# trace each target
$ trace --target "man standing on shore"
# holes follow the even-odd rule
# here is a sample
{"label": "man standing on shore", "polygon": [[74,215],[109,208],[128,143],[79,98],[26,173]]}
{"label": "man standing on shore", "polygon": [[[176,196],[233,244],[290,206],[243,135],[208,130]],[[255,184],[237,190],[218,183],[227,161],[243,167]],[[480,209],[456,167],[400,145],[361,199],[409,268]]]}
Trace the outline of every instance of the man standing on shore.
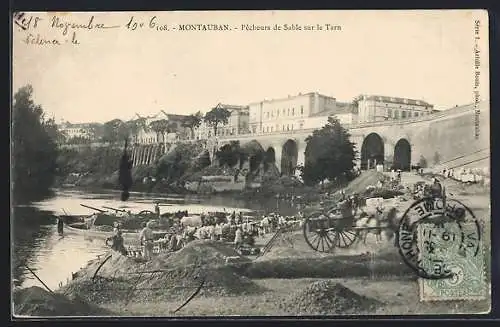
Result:
{"label": "man standing on shore", "polygon": [[152,224],[149,220],[145,226],[140,233],[139,238],[140,242],[143,247],[143,258],[146,260],[150,260],[152,256],[153,244],[154,235],[152,229],[151,230]]}

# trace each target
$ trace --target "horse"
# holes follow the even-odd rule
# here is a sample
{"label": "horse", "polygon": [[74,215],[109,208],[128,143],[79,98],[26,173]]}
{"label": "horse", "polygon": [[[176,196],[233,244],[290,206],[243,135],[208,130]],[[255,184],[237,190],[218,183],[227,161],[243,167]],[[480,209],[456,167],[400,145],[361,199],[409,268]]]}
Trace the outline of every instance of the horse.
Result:
{"label": "horse", "polygon": [[356,227],[360,228],[359,233],[358,244],[362,240],[364,245],[366,245],[366,241],[368,234],[375,234],[377,244],[382,238],[383,233],[389,241],[394,238],[394,245],[396,246],[397,239],[395,237],[396,233],[398,229],[397,218],[398,209],[395,207],[391,207],[388,211],[384,211],[381,207],[377,207],[375,213],[369,213],[363,212],[360,217],[355,223]]}

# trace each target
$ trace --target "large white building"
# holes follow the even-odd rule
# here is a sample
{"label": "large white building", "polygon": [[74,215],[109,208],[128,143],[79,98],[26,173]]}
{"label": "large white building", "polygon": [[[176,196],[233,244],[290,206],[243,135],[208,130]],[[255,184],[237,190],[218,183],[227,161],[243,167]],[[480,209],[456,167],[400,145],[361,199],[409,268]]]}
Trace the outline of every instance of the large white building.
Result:
{"label": "large white building", "polygon": [[344,123],[352,123],[356,121],[355,114],[350,111],[353,108],[349,105],[337,103],[335,98],[323,95],[316,92],[305,93],[283,98],[257,102],[249,104],[250,112],[250,129],[252,133],[270,133],[315,128],[320,128],[324,126],[329,116],[336,116]]}
{"label": "large white building", "polygon": [[390,120],[407,119],[427,115],[433,112],[433,105],[430,104],[422,100],[418,100],[395,97],[372,95],[361,95],[357,97],[358,107],[358,122],[363,123]]}

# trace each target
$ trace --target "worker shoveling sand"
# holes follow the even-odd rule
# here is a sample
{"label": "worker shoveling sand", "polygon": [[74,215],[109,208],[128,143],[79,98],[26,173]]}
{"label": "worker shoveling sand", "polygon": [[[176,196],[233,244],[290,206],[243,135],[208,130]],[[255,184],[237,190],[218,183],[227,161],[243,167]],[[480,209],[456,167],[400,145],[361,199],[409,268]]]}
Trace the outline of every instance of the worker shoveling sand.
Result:
{"label": "worker shoveling sand", "polygon": [[76,296],[68,297],[61,294],[53,294],[39,287],[35,286],[15,291],[13,295],[14,309],[14,315],[31,316],[78,316],[103,315],[107,313],[106,311],[90,304],[86,302],[82,299]]}
{"label": "worker shoveling sand", "polygon": [[378,301],[358,294],[345,287],[342,284],[331,281],[325,280],[312,283],[304,289],[293,294],[280,305],[284,309],[294,315],[329,315],[350,314],[364,312],[370,312],[382,304]]}

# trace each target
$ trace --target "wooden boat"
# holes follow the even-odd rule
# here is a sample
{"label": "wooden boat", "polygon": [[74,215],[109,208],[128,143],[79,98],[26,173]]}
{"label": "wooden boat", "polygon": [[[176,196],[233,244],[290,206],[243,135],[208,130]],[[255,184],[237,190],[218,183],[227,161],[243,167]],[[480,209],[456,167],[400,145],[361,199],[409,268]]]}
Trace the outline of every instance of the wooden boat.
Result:
{"label": "wooden boat", "polygon": [[[64,233],[70,233],[79,234],[83,236],[88,239],[100,239],[104,241],[108,238],[113,236],[113,231],[103,231],[95,228],[87,229],[86,224],[78,223],[72,224],[65,224]],[[140,244],[139,236],[140,230],[128,231],[130,230],[122,230],[122,236],[126,244]],[[169,231],[162,231],[154,230],[153,233],[155,237],[153,238],[157,239],[161,238],[170,233]]]}

